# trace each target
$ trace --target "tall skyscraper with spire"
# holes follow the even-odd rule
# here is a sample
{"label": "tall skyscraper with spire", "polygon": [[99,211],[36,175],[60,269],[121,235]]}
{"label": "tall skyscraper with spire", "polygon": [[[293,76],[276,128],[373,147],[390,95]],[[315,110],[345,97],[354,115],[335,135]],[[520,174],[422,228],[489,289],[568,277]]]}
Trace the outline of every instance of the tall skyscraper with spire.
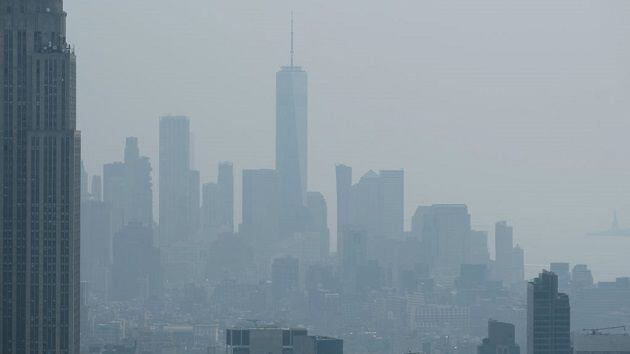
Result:
{"label": "tall skyscraper with spire", "polygon": [[2,234],[0,277],[2,288],[0,292],[0,344],[2,353],[79,353],[79,316],[80,296],[79,261],[81,169],[80,148],[80,135],[76,128],[76,65],[74,52],[66,42],[66,17],[62,0],[2,0],[0,11],[0,44],[3,54],[0,58],[0,79],[3,88],[0,101],[2,152],[0,160],[0,182],[3,191],[0,206]]}
{"label": "tall skyscraper with spire", "polygon": [[301,224],[304,220],[306,203],[307,187],[307,74],[301,67],[294,65],[293,27],[293,15],[291,21],[291,39],[290,64],[281,68],[276,75],[276,168],[279,177],[281,210],[280,215],[281,233],[286,234],[299,230]]}

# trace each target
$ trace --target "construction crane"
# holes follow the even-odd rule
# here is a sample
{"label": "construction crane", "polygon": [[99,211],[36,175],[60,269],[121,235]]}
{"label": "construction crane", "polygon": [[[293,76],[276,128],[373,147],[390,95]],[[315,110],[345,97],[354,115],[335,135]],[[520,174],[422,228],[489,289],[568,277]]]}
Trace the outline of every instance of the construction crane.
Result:
{"label": "construction crane", "polygon": [[626,326],[615,326],[613,327],[597,328],[593,328],[583,329],[583,331],[592,333],[590,334],[593,335],[598,335],[602,334],[602,331],[607,330],[619,329],[623,329],[624,333],[626,330]]}

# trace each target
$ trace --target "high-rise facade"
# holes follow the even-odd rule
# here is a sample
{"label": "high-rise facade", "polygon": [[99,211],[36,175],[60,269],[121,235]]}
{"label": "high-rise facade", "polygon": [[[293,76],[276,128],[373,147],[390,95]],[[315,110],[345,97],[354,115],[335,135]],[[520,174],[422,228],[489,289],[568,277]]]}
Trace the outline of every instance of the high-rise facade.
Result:
{"label": "high-rise facade", "polygon": [[549,268],[551,272],[555,273],[558,277],[558,287],[560,291],[567,291],[569,285],[571,281],[570,264],[566,262],[551,262]]}
{"label": "high-rise facade", "polygon": [[310,336],[306,329],[296,328],[281,328],[267,326],[255,328],[234,328],[226,330],[226,354],[233,354],[319,354],[343,354],[343,340],[334,338],[321,336]]}
{"label": "high-rise facade", "polygon": [[125,192],[124,213],[125,223],[140,223],[147,226],[152,227],[153,223],[153,200],[152,177],[151,178],[152,167],[149,158],[145,156],[141,156],[138,145],[138,139],[135,137],[127,137],[124,151],[125,179]]}
{"label": "high-rise facade", "polygon": [[356,184],[352,185],[352,171],[350,167],[343,165],[336,166],[337,182],[338,212],[338,233],[348,230],[364,230],[369,237],[388,238],[394,238],[402,236],[404,223],[404,170],[382,170],[378,173],[371,170],[364,174]]}
{"label": "high-rise facade", "polygon": [[388,237],[401,237],[403,233],[404,221],[404,170],[381,170],[379,174],[381,181],[382,225],[382,235]]}
{"label": "high-rise facade", "polygon": [[437,204],[421,210],[421,215],[416,216],[422,218],[422,241],[428,262],[433,271],[438,275],[451,276],[456,275],[465,259],[467,251],[466,246],[471,233],[470,215],[466,205],[460,204]]}
{"label": "high-rise facade", "polygon": [[307,73],[299,66],[294,66],[292,54],[290,65],[284,66],[276,73],[276,168],[279,177],[281,210],[281,233],[288,234],[299,230],[304,217],[304,211],[307,195],[307,79]]}
{"label": "high-rise facade", "polygon": [[227,232],[231,233],[234,232],[234,179],[233,164],[230,162],[220,162],[218,169],[217,185],[218,187],[218,211],[217,218],[222,232]]}
{"label": "high-rise facade", "polygon": [[515,326],[512,324],[493,320],[489,320],[488,325],[488,337],[484,339],[482,345],[478,346],[477,354],[520,354],[520,348],[515,341]]}
{"label": "high-rise facade", "polygon": [[0,272],[2,287],[0,292],[1,314],[0,344],[2,353],[79,353],[80,285],[79,273],[80,263],[80,199],[81,185],[80,133],[76,130],[76,64],[74,52],[66,42],[66,17],[62,0],[3,0],[0,12],[0,45],[4,54],[0,57],[0,79],[3,89],[0,101],[2,148],[0,166],[2,237]]}
{"label": "high-rise facade", "polygon": [[528,284],[527,301],[527,354],[571,354],[572,352],[570,333],[570,307],[568,295],[558,292],[558,278],[555,273],[544,270],[540,275]]}
{"label": "high-rise facade", "polygon": [[126,198],[125,171],[125,164],[122,162],[107,163],[103,167],[103,178],[104,182],[103,187],[103,193],[104,201],[111,207],[112,231],[115,233],[123,227],[125,223],[125,202]]}
{"label": "high-rise facade", "polygon": [[350,196],[352,185],[352,168],[342,164],[338,164],[336,167],[336,183],[337,205],[337,252],[340,256],[342,253],[342,235],[344,231],[348,229],[350,221]]}
{"label": "high-rise facade", "polygon": [[202,189],[201,222],[202,233],[205,241],[213,242],[221,234],[234,232],[234,192],[233,165],[229,162],[222,162],[219,164],[217,182],[205,183]]}
{"label": "high-rise facade", "polygon": [[105,202],[96,200],[83,201],[81,208],[81,280],[89,282],[89,286],[91,291],[105,297],[108,290],[108,278],[107,274],[111,265],[112,251],[112,236],[111,205]]}
{"label": "high-rise facade", "polygon": [[500,221],[495,224],[495,256],[497,264],[502,266],[507,264],[512,252],[513,248],[513,227],[508,225],[506,221]]}
{"label": "high-rise facade", "polygon": [[100,175],[94,175],[93,177],[92,175],[91,186],[90,195],[92,200],[98,201],[102,201],[102,179]]}
{"label": "high-rise facade", "polygon": [[279,186],[279,180],[277,171],[269,169],[260,169],[256,170],[243,170],[242,203],[242,222],[240,230],[245,236],[251,238],[254,244],[266,245],[278,239],[279,229],[279,206],[280,204],[278,196]]}
{"label": "high-rise facade", "polygon": [[513,227],[508,225],[506,221],[500,221],[495,224],[495,274],[497,279],[502,281],[505,286],[518,286],[524,282],[524,252],[518,245],[514,246],[513,231]]}
{"label": "high-rise facade", "polygon": [[153,228],[149,225],[145,225],[139,222],[130,222],[113,237],[112,250],[111,298],[115,300],[128,300],[141,297],[159,296],[161,286],[160,267],[161,269],[159,252],[153,245]]}
{"label": "high-rise facade", "polygon": [[160,246],[170,244],[189,237],[189,209],[191,204],[189,198],[190,190],[188,186],[191,179],[190,168],[190,125],[188,117],[178,116],[165,116],[160,119],[159,136],[159,232]]}
{"label": "high-rise facade", "polygon": [[361,177],[357,183],[352,186],[350,193],[349,224],[348,227],[353,230],[360,230],[365,232],[368,237],[382,237],[381,198],[380,178],[376,172],[370,170]]}

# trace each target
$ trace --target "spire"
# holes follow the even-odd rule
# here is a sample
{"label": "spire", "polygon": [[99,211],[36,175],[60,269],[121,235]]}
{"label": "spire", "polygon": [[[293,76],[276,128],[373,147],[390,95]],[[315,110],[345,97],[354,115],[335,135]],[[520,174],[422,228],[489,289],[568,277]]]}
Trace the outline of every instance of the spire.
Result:
{"label": "spire", "polygon": [[294,65],[294,24],[293,11],[291,11],[291,34],[290,53],[290,66],[293,67]]}
{"label": "spire", "polygon": [[617,215],[617,211],[615,209],[613,216],[612,228],[613,230],[617,230],[619,227]]}

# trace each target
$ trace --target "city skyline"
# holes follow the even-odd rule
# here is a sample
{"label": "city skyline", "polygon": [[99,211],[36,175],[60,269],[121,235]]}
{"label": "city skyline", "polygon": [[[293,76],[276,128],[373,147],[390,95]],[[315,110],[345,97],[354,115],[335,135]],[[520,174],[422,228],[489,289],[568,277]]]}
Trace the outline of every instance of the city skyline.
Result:
{"label": "city skyline", "polygon": [[[7,0],[0,5],[1,95],[0,222],[3,232],[0,254],[0,344],[3,353],[72,354],[217,354],[516,354],[629,353],[630,285],[630,245],[616,211],[630,211],[630,164],[612,150],[626,151],[625,124],[625,90],[630,94],[629,50],[619,44],[630,29],[616,11],[630,9],[624,2],[571,3],[567,0],[442,0],[345,3],[275,0],[262,4],[191,0],[172,6],[165,0],[113,3],[109,6],[70,0]],[[616,204],[609,231],[588,233],[604,204]],[[76,62],[75,47],[67,40],[66,19],[75,19],[86,28],[73,33],[87,57]],[[116,39],[116,54],[126,53],[124,64],[109,56],[112,37]],[[98,111],[93,110],[95,92],[101,92]],[[91,17],[80,10],[98,9],[99,16]],[[284,40],[273,37],[282,23]],[[106,24],[107,36],[99,37],[100,25]],[[86,32],[99,41],[84,42]]]}
{"label": "city skyline", "polygon": [[[350,28],[323,14],[332,7],[316,8],[309,1],[295,6],[296,62],[308,68],[310,76],[309,165],[310,188],[323,192],[329,203],[329,224],[335,225],[334,164],[345,163],[360,171],[404,168],[406,175],[405,218],[407,226],[416,204],[466,203],[473,212],[475,227],[491,231],[496,220],[507,219],[519,229],[515,237],[526,250],[542,243],[549,246],[528,256],[528,264],[541,265],[552,259],[544,249],[555,249],[567,242],[575,242],[576,253],[562,255],[567,261],[578,262],[577,254],[594,264],[595,273],[612,280],[615,267],[628,266],[617,262],[604,268],[603,257],[591,254],[586,232],[608,228],[613,209],[619,210],[620,224],[629,224],[630,206],[624,160],[625,140],[620,137],[626,110],[623,101],[624,65],[617,40],[625,33],[616,14],[625,12],[626,4],[615,2],[602,7],[602,12],[588,12],[585,4],[575,5],[564,12],[555,11],[567,2],[531,2],[525,7],[531,14],[544,14],[538,27],[525,23],[513,11],[517,5],[509,1],[499,8],[494,1],[481,1],[477,10],[458,3],[409,5],[404,13],[368,3],[364,12],[353,14],[345,3],[336,5]],[[103,162],[119,160],[117,143],[127,135],[136,136],[157,170],[157,117],[170,113],[189,115],[194,133],[195,165],[204,181],[214,180],[216,163],[225,160],[234,162],[237,182],[243,169],[272,167],[274,163],[274,72],[288,62],[290,6],[277,1],[244,12],[238,5],[193,2],[172,11],[191,20],[177,25],[161,17],[158,5],[146,14],[146,21],[165,24],[171,33],[191,33],[219,50],[228,44],[217,35],[231,33],[241,44],[231,51],[208,54],[186,40],[164,33],[163,40],[174,39],[177,50],[190,55],[159,56],[135,76],[120,78],[128,86],[103,92],[110,82],[98,74],[106,68],[95,52],[114,63],[118,61],[102,51],[111,46],[107,35],[96,46],[84,33],[101,33],[103,24],[115,17],[125,18],[141,5],[122,4],[103,10],[98,3],[67,1],[67,6],[77,14],[68,24],[75,44],[89,60],[79,81],[82,88],[79,110],[85,118],[80,123],[91,145],[85,148],[90,174],[97,174]],[[141,25],[128,41],[117,39],[116,45],[128,49],[132,42],[140,43],[150,56],[158,46]],[[600,243],[598,254],[619,260],[628,240],[616,238]],[[372,34],[367,21],[383,9],[383,34],[374,34],[377,41],[369,47],[362,33]],[[115,130],[106,141],[94,133],[104,130],[103,122],[112,120],[128,124],[128,134]],[[168,97],[140,83],[139,78],[158,87],[169,81],[174,90],[194,89],[190,96],[180,97],[170,90]],[[493,28],[504,24],[513,20],[504,30],[520,42],[499,38],[500,48],[483,39],[498,36]],[[189,64],[201,77],[184,71],[180,76],[168,73],[175,60]],[[229,17],[250,23],[242,31],[229,31]],[[96,96],[114,112],[107,120],[96,108]],[[490,57],[477,53],[465,41],[482,46],[495,55]],[[140,55],[131,50],[127,67],[137,68]],[[549,33],[536,41],[526,40],[521,28],[534,34]],[[235,184],[236,217],[240,216],[240,183]],[[86,77],[101,77],[103,87],[94,87]],[[509,76],[513,67],[524,67],[523,75]],[[213,16],[212,6],[217,6],[228,16]],[[429,22],[434,16],[453,30]],[[598,100],[588,95],[587,87],[600,94]],[[475,86],[490,90],[486,95],[475,92]],[[565,44],[553,50],[551,40]],[[593,24],[603,24],[598,31],[590,32]],[[462,97],[462,92],[471,92],[475,97]],[[390,55],[378,56],[382,48]]]}

